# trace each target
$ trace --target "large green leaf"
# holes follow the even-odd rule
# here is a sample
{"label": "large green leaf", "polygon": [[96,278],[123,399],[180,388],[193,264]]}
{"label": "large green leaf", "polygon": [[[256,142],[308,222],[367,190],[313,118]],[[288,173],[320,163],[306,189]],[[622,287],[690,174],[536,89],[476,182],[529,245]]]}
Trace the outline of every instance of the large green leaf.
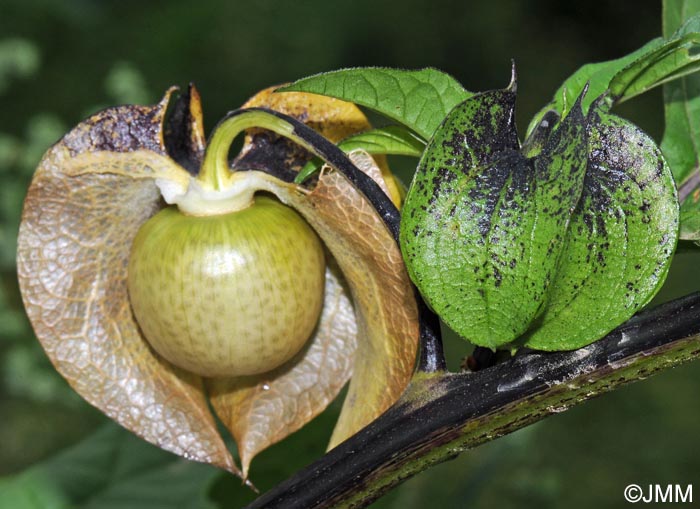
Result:
{"label": "large green leaf", "polygon": [[700,33],[698,33],[698,19],[694,22],[687,26],[680,32],[672,37],[656,50],[644,55],[630,64],[614,76],[609,85],[612,102],[617,103],[625,101],[650,90],[655,87],[695,72],[700,68]]}
{"label": "large green leaf", "polygon": [[664,34],[666,38],[657,38],[630,54],[614,60],[584,65],[566,80],[555,93],[552,101],[535,116],[527,132],[531,132],[548,110],[553,110],[564,114],[585,87],[589,86],[589,93],[583,104],[585,112],[594,99],[607,92],[609,105],[623,102],[662,84],[696,72],[700,67],[700,17],[689,21],[676,32]]}
{"label": "large green leaf", "polygon": [[208,499],[207,492],[217,476],[221,475],[221,471],[210,466],[184,460],[150,445],[118,426],[110,424],[74,447],[47,461],[33,467],[18,475],[0,480],[0,509],[192,509],[213,509],[217,507]]}
{"label": "large green leaf", "polygon": [[584,109],[588,108],[593,101],[607,90],[612,79],[623,69],[637,60],[656,51],[663,46],[663,39],[656,38],[630,54],[620,58],[603,62],[585,64],[564,81],[555,93],[552,102],[548,105],[548,109],[553,109],[561,113],[567,109],[586,86],[590,87],[589,92],[583,103]]}
{"label": "large green leaf", "polygon": [[566,244],[558,271],[550,290],[548,306],[527,337],[526,346],[546,350],[562,350],[579,348],[596,340],[630,317],[653,297],[665,279],[676,243],[678,224],[678,208],[673,177],[659,149],[649,137],[628,121],[607,113],[594,106],[591,110],[588,123],[588,163],[581,199],[572,216]]}
{"label": "large green leaf", "polygon": [[662,5],[662,24],[664,37],[669,37],[673,34],[689,19],[700,12],[700,0],[663,0]]}
{"label": "large green leaf", "polygon": [[364,150],[371,154],[380,154],[403,155],[407,156],[420,157],[425,147],[425,143],[404,127],[394,125],[363,132],[345,139],[339,145],[344,151],[349,152],[353,150],[360,149]]}
{"label": "large green leaf", "polygon": [[[682,203],[681,212],[681,239],[700,241],[700,196],[696,191],[700,186],[700,76],[696,73],[664,85],[665,129],[661,146],[679,187],[679,199]],[[688,20],[700,11],[700,0],[675,0],[663,2],[663,24],[664,36],[673,33],[677,30],[687,30],[696,25],[700,25],[695,19]]]}
{"label": "large green leaf", "polygon": [[412,71],[386,68],[354,68],[319,74],[299,80],[287,86],[280,88],[277,92],[295,91],[319,94],[333,97],[355,103],[373,110],[409,127],[422,137],[428,140],[452,108],[463,101],[472,94],[464,89],[460,83],[446,73],[430,68]]}
{"label": "large green leaf", "polygon": [[476,344],[494,348],[512,341],[525,331],[544,305],[548,285],[554,276],[570,215],[580,196],[586,161],[585,124],[579,102],[549,137],[537,157],[529,158],[521,153],[514,122],[515,93],[513,88],[474,95],[452,110],[425,150],[403,208],[400,241],[410,276],[432,308],[460,335]]}

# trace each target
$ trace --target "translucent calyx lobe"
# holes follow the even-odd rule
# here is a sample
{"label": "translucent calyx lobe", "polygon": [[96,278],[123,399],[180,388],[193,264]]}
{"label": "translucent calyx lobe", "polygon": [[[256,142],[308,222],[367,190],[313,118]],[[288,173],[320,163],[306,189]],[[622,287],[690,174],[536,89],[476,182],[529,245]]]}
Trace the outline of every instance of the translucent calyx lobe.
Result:
{"label": "translucent calyx lobe", "polygon": [[[376,210],[340,174],[325,170],[314,186],[300,187],[272,170],[313,149],[308,125],[319,126],[331,144],[370,126],[354,105],[296,92],[271,101],[269,90],[255,96],[248,105],[278,110],[236,110],[243,123],[238,129],[263,128],[266,136],[247,136],[242,152],[231,164],[240,172],[227,169],[216,187],[201,177],[206,153],[198,93],[191,87],[172,107],[173,89],[156,105],[112,107],[81,122],[44,155],[28,192],[18,242],[18,274],[26,311],[41,343],[57,369],[82,396],[113,419],[150,442],[185,457],[217,465],[245,478],[251,460],[258,452],[289,435],[324,409],[353,375],[349,394],[333,435],[332,446],[347,438],[388,408],[404,390],[413,370],[419,326],[410,284],[397,248]],[[129,294],[128,273],[132,244],[140,228],[163,210],[163,198],[180,208],[171,207],[178,219],[206,221],[255,210],[268,192],[302,216],[324,242],[325,268],[321,314],[306,342],[294,356],[275,369],[256,375],[210,378],[179,367],[151,347],[135,315]],[[243,469],[239,471],[219,434],[212,408],[236,439]],[[354,163],[375,181],[384,185],[383,175],[368,155],[356,154]],[[292,148],[300,139],[302,151],[291,151],[276,140],[274,154],[263,141],[286,135]],[[203,303],[231,323],[239,319],[225,302],[224,307]],[[307,257],[295,264],[296,273],[307,271],[312,262]],[[215,207],[201,210],[197,202],[217,203]],[[248,197],[231,206],[231,196]],[[306,296],[302,306],[314,307]],[[159,251],[154,259],[164,267]]]}

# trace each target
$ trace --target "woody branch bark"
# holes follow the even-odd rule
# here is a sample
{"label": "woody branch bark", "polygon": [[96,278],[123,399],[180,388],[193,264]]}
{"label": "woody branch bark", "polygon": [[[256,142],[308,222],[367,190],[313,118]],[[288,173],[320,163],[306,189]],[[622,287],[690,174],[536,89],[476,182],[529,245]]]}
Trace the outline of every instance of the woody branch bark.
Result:
{"label": "woody branch bark", "polygon": [[525,354],[476,373],[419,375],[399,401],[382,416],[357,434],[252,503],[249,508],[294,508],[365,507],[395,485],[432,465],[448,459],[463,451],[512,432],[536,421],[623,385],[676,366],[700,356],[700,294],[693,294],[637,315],[601,340],[581,349],[566,352]]}

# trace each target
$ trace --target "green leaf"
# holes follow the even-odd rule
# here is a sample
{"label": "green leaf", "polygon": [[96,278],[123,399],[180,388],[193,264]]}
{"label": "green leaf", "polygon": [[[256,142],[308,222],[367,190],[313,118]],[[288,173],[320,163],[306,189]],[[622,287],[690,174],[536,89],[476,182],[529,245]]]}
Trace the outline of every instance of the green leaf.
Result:
{"label": "green leaf", "polygon": [[409,274],[430,305],[450,327],[463,337],[476,344],[493,348],[509,343],[523,333],[543,307],[549,282],[553,279],[571,211],[579,199],[583,181],[586,158],[585,124],[579,100],[571,112],[550,135],[536,158],[528,158],[520,150],[514,123],[515,92],[512,88],[475,95],[452,110],[425,150],[403,208],[400,241]]}
{"label": "green leaf", "polygon": [[678,208],[673,177],[659,149],[651,139],[634,125],[619,117],[609,114],[594,105],[589,116],[588,129],[588,162],[582,196],[572,216],[566,244],[558,271],[550,290],[548,306],[526,338],[526,347],[545,350],[564,350],[582,347],[602,337],[616,326],[629,318],[655,295],[665,279],[676,243],[678,226]]}
{"label": "green leaf", "polygon": [[609,91],[608,106],[623,102],[665,83],[695,72],[700,68],[700,17],[691,20],[679,30],[665,39],[659,38],[653,40],[634,52],[621,58],[605,62],[584,65],[565,81],[555,94],[553,101],[537,114],[529,126],[528,133],[536,126],[545,112],[552,109],[563,114],[588,83],[589,89],[588,98],[584,100],[583,106],[585,112],[594,99]]}
{"label": "green leaf", "polygon": [[[609,86],[612,98],[616,104],[632,98],[662,84],[695,72],[700,68],[700,33],[691,32],[686,34],[680,33],[656,50],[640,58],[615,75]],[[695,24],[690,27],[696,29]]]}
{"label": "green leaf", "polygon": [[342,141],[339,146],[347,152],[358,149],[362,149],[371,154],[380,154],[403,155],[407,156],[420,157],[425,147],[425,143],[419,138],[402,126],[388,126],[383,128],[375,129],[352,136]]}
{"label": "green leaf", "polygon": [[280,88],[277,92],[297,91],[330,96],[364,106],[388,117],[408,127],[425,139],[429,139],[451,109],[472,95],[462,87],[460,83],[447,74],[432,68],[411,71],[385,68],[353,68],[324,73],[301,79],[287,86]]}
{"label": "green leaf", "polygon": [[630,54],[617,59],[598,63],[589,63],[580,68],[568,78],[564,82],[555,92],[553,100],[534,117],[528,128],[528,137],[547,111],[553,110],[560,114],[565,113],[588,84],[588,93],[583,102],[583,107],[585,112],[595,99],[607,91],[611,80],[622,70],[627,66],[646,55],[652,53],[664,44],[662,38],[657,38]]}
{"label": "green leaf", "polygon": [[[681,203],[681,239],[700,241],[700,205],[696,191],[700,185],[700,76],[696,73],[664,85],[665,130],[661,144],[662,149],[679,187],[679,199]],[[663,2],[663,26],[665,35],[677,30],[700,29],[697,17],[687,20],[700,11],[700,0],[675,0]]]}
{"label": "green leaf", "polygon": [[72,509],[70,503],[56,487],[52,481],[44,476],[39,474],[32,476],[21,476],[15,479],[0,479],[0,509]]}
{"label": "green leaf", "polygon": [[690,19],[700,12],[700,0],[663,0],[662,5],[662,20],[663,36],[669,38]]}
{"label": "green leaf", "polygon": [[[387,126],[387,127],[366,131],[350,137],[340,142],[338,146],[346,153],[360,149],[374,155],[396,155],[420,157],[425,147],[425,143],[403,126]],[[315,158],[304,166],[295,179],[295,183],[301,183],[314,173],[319,170],[323,163],[319,158]]]}
{"label": "green leaf", "polygon": [[681,223],[680,230],[680,238],[684,240],[693,240],[697,241],[700,237],[700,205],[698,205],[698,200],[700,200],[700,193],[696,192],[685,200],[681,206],[680,213],[680,219]]}
{"label": "green leaf", "polygon": [[0,480],[0,509],[124,509],[171,509],[175,508],[214,509],[215,505],[207,497],[208,490],[221,471],[209,466],[184,460],[150,445],[117,426],[110,424],[74,447],[47,461],[33,467],[18,475]]}

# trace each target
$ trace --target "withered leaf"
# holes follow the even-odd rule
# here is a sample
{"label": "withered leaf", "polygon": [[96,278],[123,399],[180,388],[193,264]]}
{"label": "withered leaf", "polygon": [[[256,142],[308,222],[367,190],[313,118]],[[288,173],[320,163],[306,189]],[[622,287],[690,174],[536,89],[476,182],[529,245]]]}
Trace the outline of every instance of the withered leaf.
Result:
{"label": "withered leaf", "polygon": [[[57,369],[84,398],[123,426],[150,442],[184,457],[210,463],[241,475],[217,430],[208,406],[201,379],[172,366],[154,354],[142,337],[130,309],[126,285],[127,260],[132,240],[138,229],[160,206],[160,194],[152,179],[128,176],[128,168],[157,173],[182,171],[167,159],[163,138],[163,120],[170,95],[169,91],[161,103],[151,107],[135,106],[112,108],[95,115],[79,125],[47,152],[39,166],[27,195],[19,234],[18,273],[25,307],[38,338]],[[120,157],[121,172],[110,171],[116,154]]]}

